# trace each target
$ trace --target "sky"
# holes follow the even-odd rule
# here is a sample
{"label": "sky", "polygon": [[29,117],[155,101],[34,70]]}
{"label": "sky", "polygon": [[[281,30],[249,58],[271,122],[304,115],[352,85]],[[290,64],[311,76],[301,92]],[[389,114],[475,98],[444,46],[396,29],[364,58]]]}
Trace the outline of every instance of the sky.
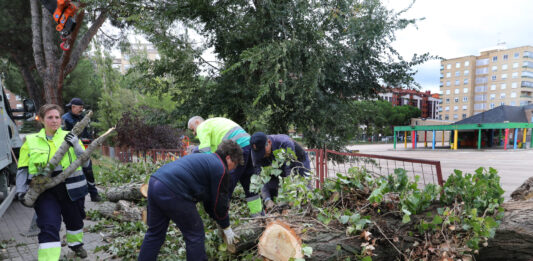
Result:
{"label": "sky", "polygon": [[[401,17],[408,18],[426,18],[418,22],[416,27],[412,26],[396,33],[396,40],[392,46],[406,59],[410,59],[414,53],[428,53],[448,59],[471,55],[479,55],[481,50],[497,46],[499,42],[504,42],[507,49],[527,45],[533,45],[533,0],[435,0],[419,0]],[[418,72],[414,78],[422,86],[422,90],[439,91],[440,60],[431,60],[417,67]],[[407,0],[383,0],[383,4],[389,8],[398,11],[408,7],[411,1]]]}

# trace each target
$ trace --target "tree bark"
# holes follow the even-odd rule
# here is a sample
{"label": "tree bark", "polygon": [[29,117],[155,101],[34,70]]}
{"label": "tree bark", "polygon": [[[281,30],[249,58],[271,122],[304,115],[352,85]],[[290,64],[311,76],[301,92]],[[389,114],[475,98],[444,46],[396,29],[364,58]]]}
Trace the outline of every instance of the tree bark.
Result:
{"label": "tree bark", "polygon": [[[32,45],[36,67],[39,74],[43,82],[43,86],[44,102],[62,105],[62,88],[65,77],[74,70],[79,60],[88,46],[90,42],[107,18],[107,11],[102,11],[96,20],[92,22],[91,26],[88,30],[76,44],[78,33],[85,16],[82,9],[76,18],[76,27],[70,37],[69,41],[72,49],[65,52],[59,51],[58,46],[60,42],[54,30],[55,26],[50,13],[43,5],[40,9],[38,0],[30,0],[31,9]],[[30,97],[37,99],[35,95]],[[81,9],[84,4],[80,4]],[[30,96],[33,93],[29,92]]]}
{"label": "tree bark", "polygon": [[138,201],[142,199],[143,197],[142,193],[141,192],[141,186],[144,184],[138,183],[135,183],[131,184],[125,184],[119,187],[111,187],[107,189],[106,188],[105,195],[107,199],[108,200],[112,202],[117,202],[120,200],[134,201]]}
{"label": "tree bark", "polygon": [[129,222],[133,222],[143,220],[143,215],[144,209],[137,206],[133,203],[121,200],[116,203],[112,202],[107,202],[97,203],[94,209],[96,211],[105,217],[120,221]]}

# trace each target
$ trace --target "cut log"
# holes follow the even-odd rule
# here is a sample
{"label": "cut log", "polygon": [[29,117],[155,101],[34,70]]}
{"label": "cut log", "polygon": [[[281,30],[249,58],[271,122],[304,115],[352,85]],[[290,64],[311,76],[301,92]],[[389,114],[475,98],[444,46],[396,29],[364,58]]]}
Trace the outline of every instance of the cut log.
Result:
{"label": "cut log", "polygon": [[302,249],[302,242],[300,238],[292,228],[287,223],[277,220],[272,222],[267,226],[259,240],[258,249],[260,255],[273,261],[287,261],[291,258],[303,258]]}
{"label": "cut log", "polygon": [[136,221],[143,220],[143,213],[144,209],[135,205],[134,203],[125,201],[121,199],[118,203],[108,202],[97,203],[94,209],[96,211],[105,217],[120,221]]}
{"label": "cut log", "polygon": [[143,184],[140,189],[141,194],[146,198],[148,197],[148,184]]}
{"label": "cut log", "polygon": [[133,183],[129,184],[125,184],[120,187],[111,187],[106,189],[105,194],[107,199],[112,202],[117,202],[120,200],[135,201],[139,201],[143,198],[143,194],[141,192],[141,186],[144,184],[138,183]]}

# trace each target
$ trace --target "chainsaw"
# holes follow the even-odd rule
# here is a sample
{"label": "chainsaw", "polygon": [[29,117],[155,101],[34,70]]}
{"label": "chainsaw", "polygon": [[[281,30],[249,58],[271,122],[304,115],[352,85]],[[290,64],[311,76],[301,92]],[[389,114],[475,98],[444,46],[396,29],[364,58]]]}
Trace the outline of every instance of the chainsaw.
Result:
{"label": "chainsaw", "polygon": [[75,29],[76,23],[74,17],[78,9],[70,0],[41,0],[41,2],[46,9],[52,14],[52,17],[57,24],[56,29],[60,34],[62,42],[59,47],[64,51],[68,51],[70,48],[70,34]]}

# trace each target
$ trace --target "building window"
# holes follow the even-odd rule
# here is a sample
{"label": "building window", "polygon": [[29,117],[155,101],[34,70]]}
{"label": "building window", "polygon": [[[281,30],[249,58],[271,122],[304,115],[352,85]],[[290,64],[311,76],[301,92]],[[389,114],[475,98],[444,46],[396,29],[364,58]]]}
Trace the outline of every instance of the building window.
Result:
{"label": "building window", "polygon": [[493,103],[490,104],[490,109],[493,109],[495,106],[495,104]]}
{"label": "building window", "polygon": [[503,83],[501,85],[501,90],[502,90],[506,89],[506,85],[507,84]]}
{"label": "building window", "polygon": [[518,86],[517,82],[513,82],[512,84],[512,88],[517,88]]}
{"label": "building window", "polygon": [[463,105],[462,108],[463,110],[467,110],[467,105]]}
{"label": "building window", "polygon": [[457,97],[456,98],[455,96],[454,101],[456,104],[459,100],[459,98]]}
{"label": "building window", "polygon": [[461,83],[460,82],[459,80],[455,80],[455,86],[457,86]]}
{"label": "building window", "polygon": [[450,86],[450,81],[446,81],[446,86]]}
{"label": "building window", "polygon": [[487,79],[488,81],[487,77],[479,77],[475,79],[475,84],[482,84],[487,83]]}
{"label": "building window", "polygon": [[458,119],[458,115],[456,114],[454,114],[453,117],[454,119]]}
{"label": "building window", "polygon": [[463,102],[467,102],[468,101],[468,97],[464,96],[466,97],[463,97]]}
{"label": "building window", "polygon": [[495,94],[490,94],[490,100],[494,100],[495,98]]}
{"label": "building window", "polygon": [[500,99],[505,99],[506,95],[505,93],[501,93],[500,95]]}
{"label": "building window", "polygon": [[487,87],[482,85],[480,86],[476,86],[475,88],[475,92],[483,92],[487,91]]}
{"label": "building window", "polygon": [[505,102],[501,102],[500,105],[503,105],[501,106],[505,105]]}
{"label": "building window", "polygon": [[485,104],[475,104],[474,106],[474,110],[484,110],[485,108]]}
{"label": "building window", "polygon": [[533,78],[533,72],[525,71],[523,71],[521,75],[521,77],[529,78]]}
{"label": "building window", "polygon": [[446,98],[446,103],[449,103],[450,101],[450,99],[448,98]]}
{"label": "building window", "polygon": [[503,55],[503,59],[504,61],[508,60],[508,55],[506,54]]}
{"label": "building window", "polygon": [[466,114],[462,114],[462,119],[465,119],[466,118]]}
{"label": "building window", "polygon": [[21,99],[22,98],[18,95],[15,95],[15,99],[16,101],[20,101]]}
{"label": "building window", "polygon": [[444,69],[444,65],[441,64],[440,70],[443,70]]}
{"label": "building window", "polygon": [[516,102],[515,101],[511,101],[510,104],[511,106],[515,106],[516,104]]}
{"label": "building window", "polygon": [[456,71],[455,74],[456,77],[460,76],[460,71]]}
{"label": "building window", "polygon": [[516,98],[517,94],[516,96],[516,92],[511,92],[511,98]]}
{"label": "building window", "polygon": [[454,67],[459,68],[460,68],[461,64],[460,62],[456,62],[456,66]]}
{"label": "building window", "polygon": [[463,80],[464,85],[467,85],[468,83],[468,79],[464,79],[464,82]]}
{"label": "building window", "polygon": [[487,74],[488,72],[488,68],[486,67],[482,68],[480,68],[476,69],[476,74]]}
{"label": "building window", "polygon": [[440,82],[439,87],[443,87],[443,82]]}
{"label": "building window", "polygon": [[464,70],[464,76],[468,76],[469,74],[469,70]]}
{"label": "building window", "polygon": [[507,70],[508,68],[508,64],[503,64],[502,66],[502,70]]}
{"label": "building window", "polygon": [[449,95],[450,94],[450,90],[446,90],[446,95]]}
{"label": "building window", "polygon": [[460,90],[459,89],[455,89],[454,92],[455,94],[459,94],[460,92]]}
{"label": "building window", "polygon": [[451,72],[447,72],[446,74],[446,78],[450,78],[451,76]]}
{"label": "building window", "polygon": [[492,62],[495,62],[499,59],[497,58],[499,57],[495,56],[493,57],[492,58]]}
{"label": "building window", "polygon": [[492,77],[491,75],[491,80],[494,81],[498,78],[496,77],[498,76],[494,75]]}
{"label": "building window", "polygon": [[449,115],[445,115],[445,120],[449,120]]}
{"label": "building window", "polygon": [[511,67],[515,68],[518,68],[519,64],[520,63],[516,62],[512,64],[514,65]]}
{"label": "building window", "polygon": [[465,61],[464,64],[465,68],[467,66],[469,66],[469,61]]}
{"label": "building window", "polygon": [[513,72],[512,75],[513,80],[514,79],[518,78],[518,72]]}
{"label": "building window", "polygon": [[495,64],[493,67],[492,65],[492,70],[493,72],[498,70],[496,69],[498,68]]}
{"label": "building window", "polygon": [[445,111],[449,111],[449,106],[446,106],[445,109]]}
{"label": "building window", "polygon": [[451,69],[451,64],[447,64],[446,68],[449,69]]}
{"label": "building window", "polygon": [[519,58],[519,52],[515,52],[517,53],[514,53],[514,58]]}
{"label": "building window", "polygon": [[487,58],[483,59],[480,59],[476,60],[476,66],[479,66],[488,65],[489,61],[489,59]]}
{"label": "building window", "polygon": [[458,110],[458,106],[454,106],[454,111],[457,111]]}
{"label": "building window", "polygon": [[502,74],[501,77],[502,81],[503,80],[507,79],[507,74]]}
{"label": "building window", "polygon": [[490,89],[492,90],[496,90],[496,85],[494,84],[492,84]]}

